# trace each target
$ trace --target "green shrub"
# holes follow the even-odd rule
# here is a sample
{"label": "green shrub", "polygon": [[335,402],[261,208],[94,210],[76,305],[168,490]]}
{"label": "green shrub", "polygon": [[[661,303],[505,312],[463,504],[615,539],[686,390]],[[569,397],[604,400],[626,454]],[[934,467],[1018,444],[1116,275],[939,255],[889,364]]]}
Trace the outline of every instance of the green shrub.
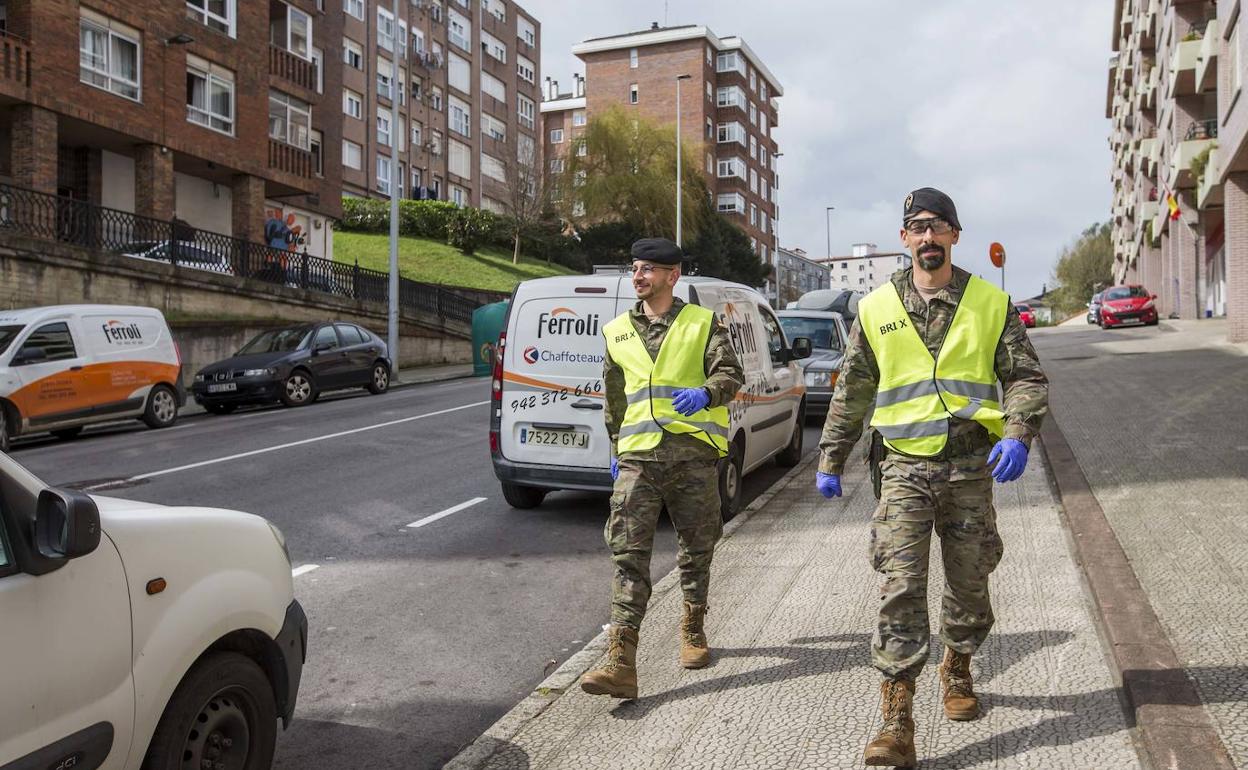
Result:
{"label": "green shrub", "polygon": [[344,231],[365,232],[384,232],[388,230],[389,218],[389,201],[344,196],[342,200],[343,216],[337,228]]}
{"label": "green shrub", "polygon": [[464,255],[472,255],[478,247],[485,243],[491,232],[492,225],[490,213],[465,207],[456,209],[451,213],[447,229],[447,243],[453,247],[458,248]]}
{"label": "green shrub", "polygon": [[400,231],[403,235],[441,240],[447,237],[449,223],[453,214],[457,210],[455,204],[448,201],[432,200],[400,200]]}

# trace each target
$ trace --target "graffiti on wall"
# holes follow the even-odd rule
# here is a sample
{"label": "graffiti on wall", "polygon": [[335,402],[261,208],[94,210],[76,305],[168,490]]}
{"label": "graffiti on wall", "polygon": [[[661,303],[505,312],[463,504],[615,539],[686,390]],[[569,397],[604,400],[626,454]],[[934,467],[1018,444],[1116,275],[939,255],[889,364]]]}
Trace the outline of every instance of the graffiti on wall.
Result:
{"label": "graffiti on wall", "polygon": [[280,208],[267,208],[266,213],[266,220],[263,234],[265,243],[272,247],[292,252],[299,251],[307,241],[306,229],[300,221],[301,217],[292,212],[286,212]]}

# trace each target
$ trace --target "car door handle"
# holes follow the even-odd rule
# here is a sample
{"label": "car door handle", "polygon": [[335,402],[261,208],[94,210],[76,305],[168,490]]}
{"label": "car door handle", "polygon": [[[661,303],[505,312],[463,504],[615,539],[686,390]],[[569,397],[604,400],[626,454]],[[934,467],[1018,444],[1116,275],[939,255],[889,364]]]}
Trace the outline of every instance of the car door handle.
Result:
{"label": "car door handle", "polygon": [[583,399],[572,404],[572,407],[578,409],[601,410],[604,408],[603,404],[594,402],[589,400]]}
{"label": "car door handle", "polygon": [[83,368],[83,366],[79,365],[75,366],[73,366],[68,370],[73,371],[81,371]]}

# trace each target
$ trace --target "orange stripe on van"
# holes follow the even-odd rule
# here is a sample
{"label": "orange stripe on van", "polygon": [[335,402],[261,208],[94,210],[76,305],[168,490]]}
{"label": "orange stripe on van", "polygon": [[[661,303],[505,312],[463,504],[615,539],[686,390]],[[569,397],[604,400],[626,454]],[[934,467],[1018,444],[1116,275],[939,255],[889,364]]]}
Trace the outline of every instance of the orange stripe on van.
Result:
{"label": "orange stripe on van", "polygon": [[[562,389],[566,389],[570,392],[575,388],[561,384],[548,382],[543,380],[507,371],[503,373],[503,380],[548,389],[554,391],[558,391]],[[582,395],[593,398],[603,398],[606,394],[602,391],[596,391],[594,392],[586,392]]]}
{"label": "orange stripe on van", "polygon": [[161,382],[176,386],[180,368],[172,364],[142,361],[124,361],[84,365],[80,370],[72,371],[67,368],[24,386],[11,394],[9,398],[19,411],[23,419],[42,417],[125,401],[137,390]]}

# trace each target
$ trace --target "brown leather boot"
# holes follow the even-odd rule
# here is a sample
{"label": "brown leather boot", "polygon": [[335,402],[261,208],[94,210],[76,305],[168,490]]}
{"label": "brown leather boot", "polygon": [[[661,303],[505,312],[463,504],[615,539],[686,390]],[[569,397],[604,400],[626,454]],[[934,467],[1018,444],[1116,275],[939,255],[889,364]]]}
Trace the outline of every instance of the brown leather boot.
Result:
{"label": "brown leather boot", "polygon": [[710,658],[709,647],[704,630],[704,621],[708,606],[692,604],[686,601],[683,606],[684,610],[681,626],[681,638],[680,661],[681,666],[688,669],[698,669],[708,665]]}
{"label": "brown leather boot", "polygon": [[881,709],[884,723],[875,739],[868,744],[864,753],[865,765],[872,766],[913,767],[917,762],[914,742],[913,699],[915,682],[905,679],[895,680],[887,679],[881,683]]}
{"label": "brown leather boot", "polygon": [[638,631],[629,627],[612,625],[608,632],[609,643],[606,661],[603,666],[587,673],[581,678],[581,687],[584,692],[595,695],[608,695],[615,698],[626,699],[637,699],[638,689],[636,667],[636,650],[638,642]]}
{"label": "brown leather boot", "polygon": [[980,713],[978,698],[974,693],[970,667],[971,655],[959,653],[947,647],[939,670],[942,686],[942,695],[945,714],[948,719],[958,721],[967,721],[976,719]]}

